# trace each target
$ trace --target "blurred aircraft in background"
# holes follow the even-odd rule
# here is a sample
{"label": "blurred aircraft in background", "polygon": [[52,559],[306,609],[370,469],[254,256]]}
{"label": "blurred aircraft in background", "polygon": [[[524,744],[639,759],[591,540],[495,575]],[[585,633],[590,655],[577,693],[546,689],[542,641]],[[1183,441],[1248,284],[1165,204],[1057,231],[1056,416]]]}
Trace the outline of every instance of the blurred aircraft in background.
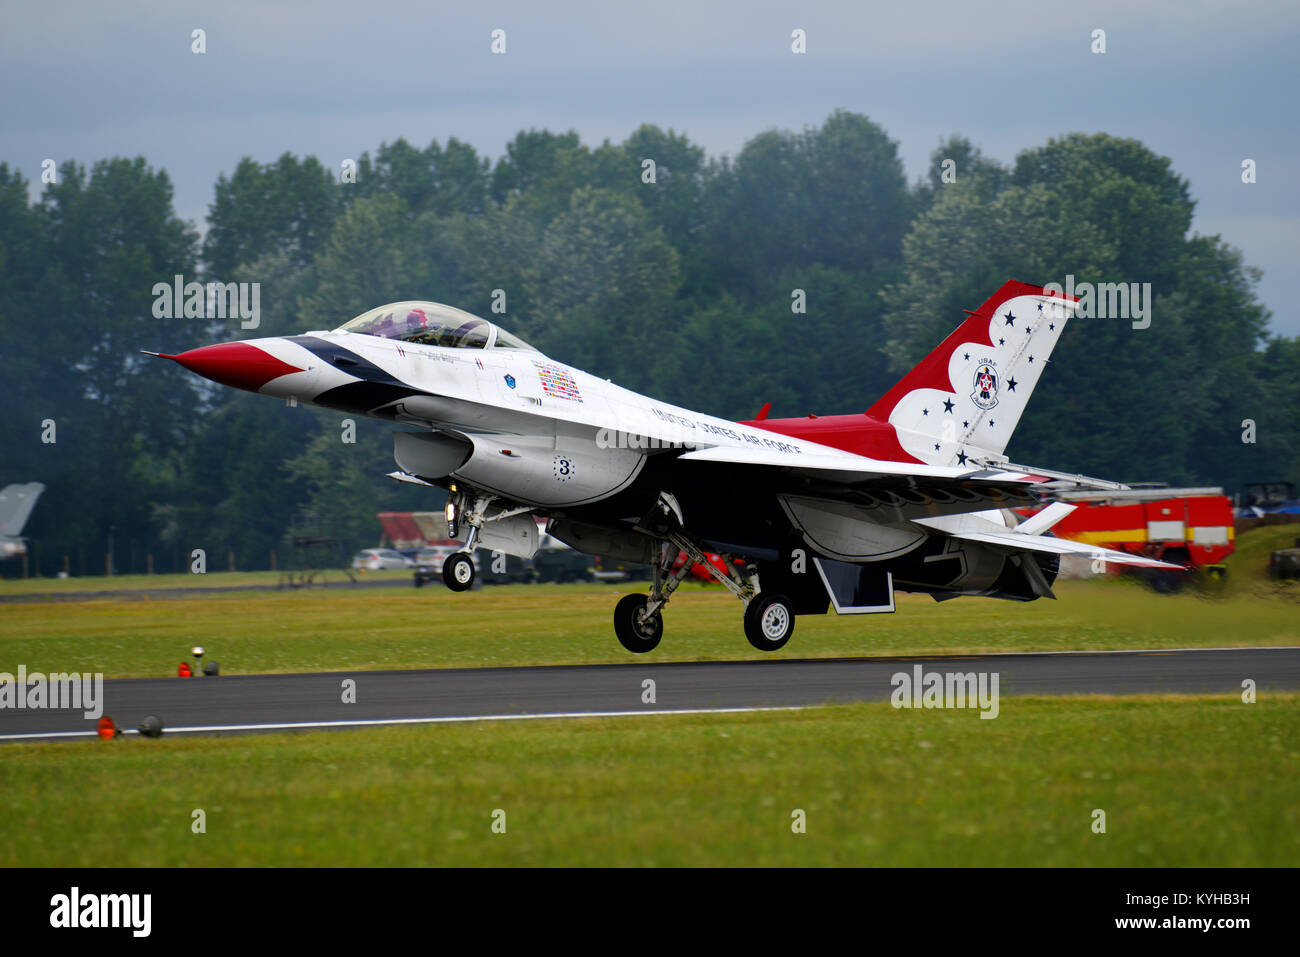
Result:
{"label": "blurred aircraft in background", "polygon": [[22,556],[27,552],[26,542],[21,536],[22,530],[39,497],[46,488],[42,483],[33,482],[25,484],[10,484],[0,492],[0,559]]}

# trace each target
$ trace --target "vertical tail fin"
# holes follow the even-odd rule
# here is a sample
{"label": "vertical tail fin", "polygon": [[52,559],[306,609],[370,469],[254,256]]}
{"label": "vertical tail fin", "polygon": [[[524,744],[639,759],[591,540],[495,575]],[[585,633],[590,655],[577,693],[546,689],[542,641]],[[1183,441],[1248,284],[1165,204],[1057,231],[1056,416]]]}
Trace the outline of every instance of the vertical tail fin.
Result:
{"label": "vertical tail fin", "polygon": [[927,464],[966,464],[966,459],[1002,455],[1077,300],[1046,292],[1042,287],[1009,280],[935,349],[867,411],[869,416],[892,423],[904,450]]}

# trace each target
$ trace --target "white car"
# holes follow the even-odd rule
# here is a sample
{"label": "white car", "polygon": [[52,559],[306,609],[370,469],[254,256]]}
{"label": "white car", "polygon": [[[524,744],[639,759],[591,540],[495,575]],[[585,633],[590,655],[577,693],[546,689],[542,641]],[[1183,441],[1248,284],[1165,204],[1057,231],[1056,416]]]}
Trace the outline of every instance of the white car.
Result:
{"label": "white car", "polygon": [[436,574],[440,574],[446,558],[458,551],[463,550],[460,546],[442,545],[422,547],[415,557],[414,563],[417,568],[426,569]]}
{"label": "white car", "polygon": [[[415,558],[415,586],[419,587],[428,582],[440,579],[443,567],[447,558],[451,555],[464,550],[460,543],[427,546],[419,550]],[[477,551],[472,557],[476,572],[480,566],[479,557]]]}
{"label": "white car", "polygon": [[352,567],[359,570],[377,571],[397,569],[405,569],[413,567],[414,563],[408,558],[394,550],[381,548],[364,549],[353,558]]}

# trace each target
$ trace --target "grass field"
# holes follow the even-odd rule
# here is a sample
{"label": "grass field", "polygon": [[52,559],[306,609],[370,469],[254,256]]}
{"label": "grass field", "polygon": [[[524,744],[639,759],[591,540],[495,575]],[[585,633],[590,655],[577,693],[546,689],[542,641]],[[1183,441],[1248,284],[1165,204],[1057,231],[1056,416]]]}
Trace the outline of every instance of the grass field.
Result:
{"label": "grass field", "polygon": [[[172,675],[193,644],[202,644],[227,673],[240,673],[623,661],[629,657],[613,638],[611,612],[622,589],[614,585],[500,586],[455,595],[443,588],[235,593],[152,601],[132,600],[0,604],[0,671],[13,671],[20,662],[30,670],[103,672],[107,677]],[[803,616],[781,657],[819,657],[876,654],[1300,644],[1300,618],[1292,601],[1237,595],[1211,600],[1194,595],[1160,596],[1126,582],[1061,582],[1058,601],[1022,603],[966,598],[940,604],[922,596],[900,596],[896,614],[876,616]],[[665,612],[665,640],[645,660],[709,660],[759,656],[742,637],[740,603],[719,587],[683,586]]]}
{"label": "grass field", "polygon": [[1270,554],[1273,550],[1292,548],[1300,537],[1300,523],[1257,527],[1236,538],[1234,551],[1225,564],[1228,570],[1226,586],[1232,592],[1287,597],[1294,601],[1300,599],[1300,582],[1271,580],[1266,576]]}
{"label": "grass field", "polygon": [[[278,580],[275,572],[0,581],[0,595],[145,589],[132,595],[73,601],[0,602],[0,671],[13,671],[20,662],[31,670],[101,672],[110,677],[170,675],[192,646],[201,643],[228,673],[610,662],[629,658],[613,639],[611,615],[618,596],[641,585],[495,586],[456,595],[437,585],[415,590],[404,573],[386,573],[393,589],[244,590],[152,598],[177,589],[262,587]],[[1018,603],[968,597],[940,604],[922,596],[898,595],[898,613],[881,616],[804,616],[780,657],[828,657],[857,655],[1300,644],[1299,583],[1277,584],[1263,578],[1269,550],[1291,544],[1300,525],[1261,528],[1243,535],[1230,561],[1227,585],[1170,596],[1157,595],[1130,580],[1061,581],[1055,587],[1060,600]],[[665,639],[648,660],[715,660],[756,656],[742,636],[740,604],[719,586],[684,585],[665,611]]]}
{"label": "grass field", "polygon": [[[773,713],[454,725],[234,737],[18,745],[0,748],[0,865],[686,865],[1297,866],[1300,856],[1300,695],[1269,694],[1252,706],[1226,697],[1005,698],[998,720],[980,720],[973,711],[898,711],[883,703]],[[195,808],[206,812],[206,834],[190,831]],[[1106,834],[1092,832],[1094,808],[1106,812]],[[806,834],[792,833],[794,810],[806,812]],[[505,811],[506,834],[490,830],[496,809]]]}
{"label": "grass field", "polygon": [[[246,572],[213,572],[205,574],[175,574],[94,576],[62,579],[52,578],[9,578],[0,580],[0,595],[66,594],[71,593],[129,590],[163,591],[186,589],[277,586],[282,574],[274,571],[250,571]],[[331,581],[343,581],[347,578],[342,571],[331,571],[328,576]],[[400,579],[409,584],[408,575]]]}
{"label": "grass field", "polygon": [[[1300,856],[1300,695],[1269,694],[1248,706],[1231,696],[1005,698],[997,721],[979,720],[975,711],[895,711],[886,702],[767,713],[466,724],[291,734],[15,744],[0,747],[0,865],[871,865],[1298,866]],[[69,601],[0,603],[0,671],[101,671],[110,677],[172,674],[194,644],[204,644],[226,673],[628,661],[611,634],[611,609],[624,587],[596,585],[491,587],[464,594],[404,588],[221,592],[154,599],[142,594]],[[804,616],[782,657],[1300,644],[1294,589],[1267,584],[1258,573],[1269,549],[1290,543],[1294,530],[1262,529],[1242,544],[1224,589],[1161,597],[1129,581],[1058,582],[1059,600],[1027,603],[901,596],[895,616]],[[720,589],[687,584],[665,612],[665,640],[649,661],[759,658],[741,636],[739,602]],[[227,587],[270,583],[267,573],[96,580],[106,588]],[[40,591],[47,582],[0,582],[0,591]],[[206,812],[207,834],[190,833],[193,809]],[[807,813],[807,834],[791,832],[793,810]],[[1107,812],[1107,833],[1092,832],[1094,808]],[[87,579],[53,583],[66,591],[90,591]],[[495,809],[506,811],[507,833],[490,830]]]}

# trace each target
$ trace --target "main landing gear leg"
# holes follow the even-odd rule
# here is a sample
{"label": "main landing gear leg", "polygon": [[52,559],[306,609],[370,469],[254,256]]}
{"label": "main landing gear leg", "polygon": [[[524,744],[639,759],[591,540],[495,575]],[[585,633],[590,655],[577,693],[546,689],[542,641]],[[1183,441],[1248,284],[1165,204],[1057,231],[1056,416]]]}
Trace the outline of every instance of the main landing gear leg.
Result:
{"label": "main landing gear leg", "polygon": [[624,596],[616,606],[614,614],[615,633],[621,645],[631,653],[644,653],[652,650],[659,644],[663,630],[661,610],[689,571],[689,563],[683,565],[675,574],[670,571],[676,553],[665,542],[661,547],[660,559],[654,566],[651,592],[649,597],[634,594]]}
{"label": "main landing gear leg", "polygon": [[455,511],[458,521],[462,521],[469,528],[463,550],[447,557],[443,565],[442,574],[444,582],[451,591],[465,591],[473,586],[476,576],[476,570],[473,560],[473,555],[484,519],[484,514],[494,497],[489,495],[475,495],[467,508],[466,504],[471,498],[468,493],[463,493],[457,498]]}
{"label": "main landing gear leg", "polygon": [[790,599],[780,593],[760,591],[757,572],[751,565],[745,577],[739,576],[729,556],[723,556],[727,569],[726,573],[716,567],[694,543],[679,533],[669,534],[669,541],[687,554],[689,562],[701,565],[745,604],[744,627],[746,636],[752,646],[761,651],[775,651],[785,646],[792,636],[795,618]]}
{"label": "main landing gear leg", "polygon": [[[683,532],[681,508],[673,496],[665,492],[638,530],[653,535],[662,542],[660,560],[656,563],[650,596],[628,595],[621,599],[615,609],[615,632],[623,647],[635,653],[645,653],[657,646],[662,636],[661,610],[694,565],[701,566],[745,604],[744,629],[750,644],[762,651],[775,651],[787,644],[793,634],[795,615],[790,598],[776,592],[761,592],[756,568],[750,564],[741,575],[730,556],[724,556],[725,572],[710,562],[699,545]],[[679,551],[688,558],[675,573],[671,569]]]}

